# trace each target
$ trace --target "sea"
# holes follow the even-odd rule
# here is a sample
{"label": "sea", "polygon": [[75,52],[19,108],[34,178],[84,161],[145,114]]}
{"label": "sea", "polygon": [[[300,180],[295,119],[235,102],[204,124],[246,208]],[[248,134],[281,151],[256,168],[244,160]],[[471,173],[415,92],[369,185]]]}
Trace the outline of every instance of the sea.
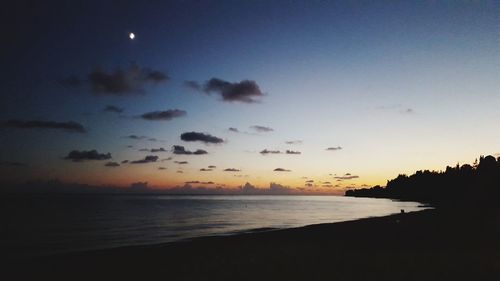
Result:
{"label": "sea", "polygon": [[404,202],[385,199],[359,198],[336,196],[287,196],[212,195],[59,195],[44,195],[0,196],[0,251],[3,258],[20,259],[54,254],[129,246],[159,244],[205,236],[224,235],[298,227],[314,224],[339,222],[371,217],[384,216],[404,211],[408,213],[426,208],[417,202]]}

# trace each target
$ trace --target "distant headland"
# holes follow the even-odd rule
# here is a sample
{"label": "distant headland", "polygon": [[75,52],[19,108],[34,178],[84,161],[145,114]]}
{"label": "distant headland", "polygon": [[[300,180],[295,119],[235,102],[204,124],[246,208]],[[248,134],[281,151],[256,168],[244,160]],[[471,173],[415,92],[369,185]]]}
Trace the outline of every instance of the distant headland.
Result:
{"label": "distant headland", "polygon": [[458,164],[454,167],[447,166],[445,171],[440,171],[420,170],[411,175],[400,174],[395,178],[388,181],[386,187],[376,186],[371,188],[355,189],[347,190],[345,196],[360,197],[389,198],[394,199],[416,201],[430,203],[434,205],[452,205],[466,202],[471,203],[480,203],[494,199],[497,200],[500,193],[500,157],[496,158],[490,155],[488,156],[482,156],[471,165],[467,164],[462,165]]}

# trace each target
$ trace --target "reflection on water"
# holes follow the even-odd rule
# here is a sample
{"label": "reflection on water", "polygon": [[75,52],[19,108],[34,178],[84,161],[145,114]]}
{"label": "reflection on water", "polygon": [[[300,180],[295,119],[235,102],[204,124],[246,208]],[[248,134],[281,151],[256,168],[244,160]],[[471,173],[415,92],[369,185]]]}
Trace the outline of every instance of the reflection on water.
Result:
{"label": "reflection on water", "polygon": [[160,196],[144,195],[132,196],[128,195],[70,196],[51,195],[45,196],[12,197],[0,198],[2,223],[0,248],[5,255],[25,256],[40,255],[51,253],[169,242],[199,236],[228,234],[255,229],[297,227],[312,224],[344,221],[374,216],[381,216],[400,212],[401,208],[408,212],[419,210],[419,203],[393,201],[385,199],[356,198],[332,196]]}

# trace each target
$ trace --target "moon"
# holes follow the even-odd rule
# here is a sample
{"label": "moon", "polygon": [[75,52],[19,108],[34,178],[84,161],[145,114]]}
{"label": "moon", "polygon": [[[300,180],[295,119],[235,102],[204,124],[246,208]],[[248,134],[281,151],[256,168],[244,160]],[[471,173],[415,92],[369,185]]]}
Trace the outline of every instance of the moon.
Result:
{"label": "moon", "polygon": [[136,39],[135,38],[135,34],[132,32],[129,33],[129,38],[132,40]]}

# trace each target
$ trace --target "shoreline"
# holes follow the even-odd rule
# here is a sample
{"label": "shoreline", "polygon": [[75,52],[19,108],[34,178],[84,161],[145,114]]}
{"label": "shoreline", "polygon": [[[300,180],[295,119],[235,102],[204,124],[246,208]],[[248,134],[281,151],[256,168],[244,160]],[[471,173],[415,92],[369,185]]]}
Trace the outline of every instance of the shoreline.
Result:
{"label": "shoreline", "polygon": [[54,280],[67,280],[68,276],[82,280],[111,278],[148,280],[163,277],[169,280],[282,280],[368,280],[444,280],[470,278],[479,279],[500,275],[500,225],[495,213],[486,213],[480,210],[466,213],[458,210],[427,209],[420,211],[334,223],[315,224],[302,227],[224,236],[205,236],[182,241],[143,246],[131,246],[59,255],[26,261],[12,267],[23,280],[38,280],[42,277]]}
{"label": "shoreline", "polygon": [[[11,260],[13,263],[36,261],[40,259],[56,259],[68,256],[75,256],[91,254],[98,254],[101,252],[118,251],[137,250],[160,247],[166,247],[181,243],[197,242],[200,240],[226,238],[230,238],[238,236],[253,235],[272,232],[283,231],[299,231],[312,227],[323,225],[343,224],[349,222],[360,222],[371,219],[380,218],[388,218],[394,216],[400,215],[400,213],[387,214],[389,215],[364,217],[360,218],[342,221],[318,223],[300,226],[282,228],[266,227],[241,230],[229,232],[182,238],[180,239],[167,242],[147,244],[136,244],[111,247],[107,247],[91,249],[63,251],[50,253],[42,253],[42,254],[25,257],[17,257]],[[415,213],[434,209],[434,207],[424,204],[419,205],[422,209],[415,211],[404,212],[406,214]]]}

